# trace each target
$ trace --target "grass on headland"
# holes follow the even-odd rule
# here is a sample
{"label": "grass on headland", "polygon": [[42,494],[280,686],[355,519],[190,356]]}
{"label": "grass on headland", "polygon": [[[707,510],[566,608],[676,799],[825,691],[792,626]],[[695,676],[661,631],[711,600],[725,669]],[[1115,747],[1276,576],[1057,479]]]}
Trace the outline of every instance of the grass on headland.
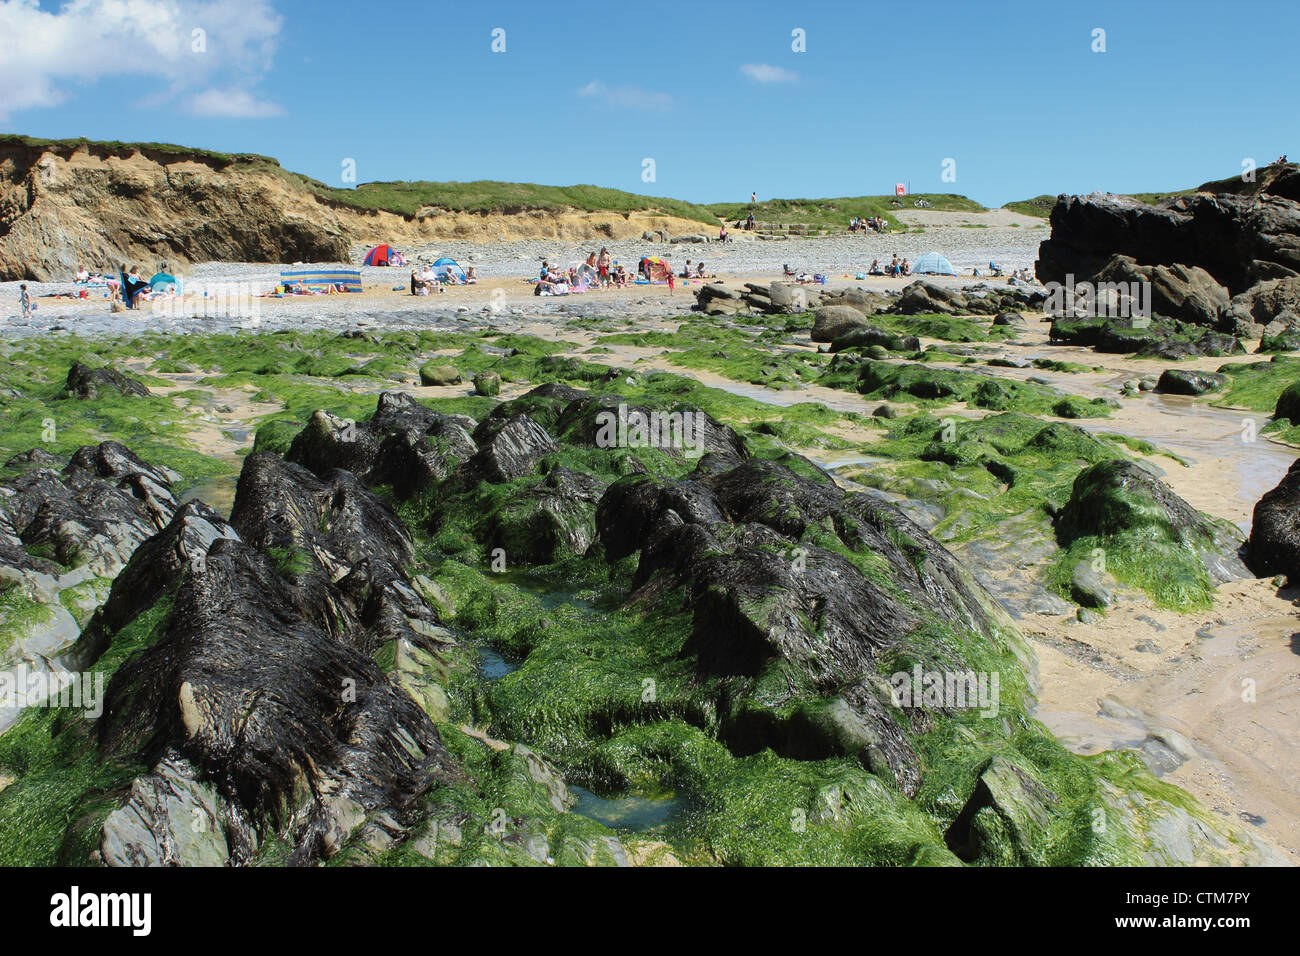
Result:
{"label": "grass on headland", "polygon": [[892,230],[898,231],[904,228],[896,218],[896,213],[915,209],[918,200],[930,203],[930,209],[937,211],[982,212],[986,208],[963,196],[952,194],[918,194],[902,197],[898,206],[893,205],[894,196],[867,196],[814,199],[775,199],[749,203],[714,203],[708,205],[709,210],[729,223],[744,221],[752,211],[756,221],[806,225],[844,232],[853,218],[883,217]]}

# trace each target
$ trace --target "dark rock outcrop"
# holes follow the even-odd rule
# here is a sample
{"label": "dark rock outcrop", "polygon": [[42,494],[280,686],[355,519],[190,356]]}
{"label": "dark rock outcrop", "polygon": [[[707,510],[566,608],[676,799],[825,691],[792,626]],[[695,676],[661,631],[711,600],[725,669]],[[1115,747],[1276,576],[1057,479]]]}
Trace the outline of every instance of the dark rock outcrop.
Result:
{"label": "dark rock outcrop", "polygon": [[409,696],[391,685],[370,656],[339,641],[299,614],[296,594],[263,553],[242,542],[220,537],[208,550],[202,572],[186,574],[179,586],[166,628],[156,642],[118,668],[107,688],[105,712],[99,723],[100,748],[107,753],[129,754],[154,766],[169,753],[179,753],[233,806],[282,830],[292,847],[291,861],[306,863],[320,857],[371,808],[400,810],[429,786],[459,776],[432,723]]}
{"label": "dark rock outcrop", "polygon": [[241,472],[230,522],[242,540],[268,555],[287,582],[295,609],[314,626],[369,654],[389,640],[405,639],[436,652],[441,644],[452,642],[449,634],[437,626],[437,616],[413,587],[403,568],[415,553],[408,533],[396,514],[349,472],[337,468],[322,479],[300,466],[265,452],[248,455]]}
{"label": "dark rock outcrop", "polygon": [[1300,274],[1300,202],[1271,192],[1250,196],[1222,193],[1215,195],[1198,194],[1170,199],[1153,206],[1125,197],[1103,194],[1059,197],[1051,215],[1051,238],[1041,244],[1035,273],[1041,281],[1065,283],[1069,274],[1077,281],[1096,275],[1115,253],[1131,257],[1143,265],[1180,265],[1202,268],[1235,296],[1261,281]]}
{"label": "dark rock outcrop", "polygon": [[28,548],[46,548],[65,567],[87,565],[99,576],[112,577],[124,566],[138,545],[168,523],[177,506],[170,483],[180,477],[169,471],[149,465],[116,442],[105,442],[98,446],[81,447],[60,475],[47,468],[33,468],[0,486],[0,510],[6,513],[8,524]]}
{"label": "dark rock outcrop", "polygon": [[321,477],[338,468],[351,471],[370,486],[391,485],[399,498],[408,498],[451,473],[457,465],[471,457],[478,448],[469,433],[477,424],[466,416],[438,413],[414,400],[409,394],[389,391],[380,396],[375,413],[365,422],[350,422],[322,410],[314,413],[306,428],[295,437],[285,458],[305,466]]}
{"label": "dark rock outcrop", "polygon": [[148,388],[139,381],[111,368],[91,368],[76,362],[70,368],[65,385],[65,391],[80,398],[96,399],[104,391],[116,392],[122,395],[147,396],[151,394]]}

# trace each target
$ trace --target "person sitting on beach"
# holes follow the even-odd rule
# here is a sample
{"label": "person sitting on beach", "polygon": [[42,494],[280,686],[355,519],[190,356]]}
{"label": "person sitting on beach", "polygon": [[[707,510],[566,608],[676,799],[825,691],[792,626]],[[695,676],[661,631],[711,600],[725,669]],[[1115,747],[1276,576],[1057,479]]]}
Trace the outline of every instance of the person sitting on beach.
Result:
{"label": "person sitting on beach", "polygon": [[750,212],[747,217],[745,229],[748,231],[752,231],[755,227],[755,218],[752,212]]}
{"label": "person sitting on beach", "polygon": [[869,275],[877,276],[884,275],[884,271],[880,267],[878,259],[874,258],[868,271]]}
{"label": "person sitting on beach", "polygon": [[432,289],[440,292],[444,291],[441,286],[432,279],[427,267],[419,277],[414,267],[411,272],[411,295],[428,295]]}
{"label": "person sitting on beach", "polygon": [[465,276],[465,285],[477,284],[478,279],[475,268],[474,266],[470,266]]}
{"label": "person sitting on beach", "polygon": [[127,265],[122,264],[122,288],[121,293],[124,304],[130,309],[135,309],[138,298],[150,288],[149,284],[140,277],[138,267],[132,266],[128,272]]}
{"label": "person sitting on beach", "polygon": [[687,259],[680,275],[683,278],[692,278],[692,271],[691,260]]}
{"label": "person sitting on beach", "polygon": [[88,271],[83,267],[79,267],[74,280],[78,283],[85,283],[89,281],[90,275]]}
{"label": "person sitting on beach", "polygon": [[718,241],[724,243],[728,241],[727,229],[724,223],[720,228],[719,237]]}
{"label": "person sitting on beach", "polygon": [[887,274],[895,276],[900,275],[900,260],[896,253],[895,253],[889,265],[886,270]]}
{"label": "person sitting on beach", "polygon": [[697,262],[695,276],[697,278],[710,278],[713,276],[705,270],[705,264],[701,261]]}
{"label": "person sitting on beach", "polygon": [[1003,271],[997,264],[990,260],[988,267],[991,275],[996,277],[1000,277],[1003,275]]}
{"label": "person sitting on beach", "polygon": [[908,258],[903,258],[900,268],[900,274],[905,276],[911,274],[911,268]]}

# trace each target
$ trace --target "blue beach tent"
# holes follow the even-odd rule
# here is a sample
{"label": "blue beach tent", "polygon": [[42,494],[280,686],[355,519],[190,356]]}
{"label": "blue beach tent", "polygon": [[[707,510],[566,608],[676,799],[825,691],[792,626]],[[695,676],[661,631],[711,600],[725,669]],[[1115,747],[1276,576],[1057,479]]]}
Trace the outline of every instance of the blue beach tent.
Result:
{"label": "blue beach tent", "polygon": [[931,274],[955,276],[956,272],[947,258],[935,252],[929,252],[920,256],[912,267],[913,274]]}

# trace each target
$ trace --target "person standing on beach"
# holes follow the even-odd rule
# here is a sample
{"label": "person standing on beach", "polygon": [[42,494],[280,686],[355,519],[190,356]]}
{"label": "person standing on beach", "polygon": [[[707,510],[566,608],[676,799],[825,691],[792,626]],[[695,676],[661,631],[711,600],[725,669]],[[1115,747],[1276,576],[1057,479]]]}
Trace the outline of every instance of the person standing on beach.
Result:
{"label": "person standing on beach", "polygon": [[32,308],[31,298],[27,290],[27,283],[21,283],[20,290],[19,301],[23,320],[26,322],[30,320]]}
{"label": "person standing on beach", "polygon": [[597,268],[599,279],[601,286],[608,286],[610,283],[610,275],[611,257],[606,247],[602,247],[597,260]]}

